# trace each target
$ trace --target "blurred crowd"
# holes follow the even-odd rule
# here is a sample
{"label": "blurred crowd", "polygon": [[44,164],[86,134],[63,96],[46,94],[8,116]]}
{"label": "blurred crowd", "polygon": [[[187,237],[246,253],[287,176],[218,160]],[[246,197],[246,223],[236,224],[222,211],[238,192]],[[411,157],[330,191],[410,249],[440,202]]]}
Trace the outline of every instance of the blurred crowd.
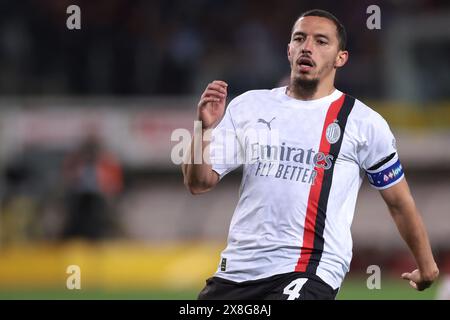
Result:
{"label": "blurred crowd", "polygon": [[[313,2],[290,0],[277,1],[261,0],[169,0],[165,1],[131,0],[13,0],[0,2],[0,94],[17,95],[27,94],[114,95],[173,95],[198,94],[207,83],[218,78],[228,81],[231,94],[235,95],[249,89],[274,87],[284,82],[290,70],[285,53],[292,25],[299,14],[308,9],[321,8],[334,13],[346,26],[349,40],[348,47],[351,53],[350,62],[338,76],[338,87],[360,97],[383,99],[385,78],[380,52],[385,37],[379,30],[370,31],[366,28],[367,6],[378,3],[382,10],[382,28],[387,28],[396,16],[441,11],[450,8],[446,0],[332,1],[318,0]],[[76,3],[81,9],[81,30],[69,31],[66,27],[66,7]],[[426,52],[420,59],[429,61]]]}
{"label": "blurred crowd", "polygon": [[88,133],[79,145],[69,150],[57,152],[31,148],[13,158],[7,163],[3,175],[0,180],[0,246],[46,240],[68,240],[76,238],[81,238],[92,241],[111,239],[121,235],[121,228],[117,220],[117,204],[124,188],[124,177],[122,165],[117,157],[105,147],[99,135]]}

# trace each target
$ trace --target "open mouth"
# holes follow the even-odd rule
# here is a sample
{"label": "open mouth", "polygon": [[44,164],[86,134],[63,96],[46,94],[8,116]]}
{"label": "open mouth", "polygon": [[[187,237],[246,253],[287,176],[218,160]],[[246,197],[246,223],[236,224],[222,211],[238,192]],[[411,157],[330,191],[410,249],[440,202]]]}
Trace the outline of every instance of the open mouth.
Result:
{"label": "open mouth", "polygon": [[311,70],[314,66],[314,64],[313,60],[307,57],[302,57],[298,59],[297,63],[300,67],[300,71],[302,72],[306,72]]}

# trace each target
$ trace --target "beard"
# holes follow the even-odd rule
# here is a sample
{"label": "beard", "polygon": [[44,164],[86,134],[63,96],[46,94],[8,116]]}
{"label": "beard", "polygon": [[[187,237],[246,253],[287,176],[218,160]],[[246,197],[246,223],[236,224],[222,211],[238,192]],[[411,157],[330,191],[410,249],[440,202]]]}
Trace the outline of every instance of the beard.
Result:
{"label": "beard", "polygon": [[309,79],[305,79],[300,77],[295,77],[295,78],[291,80],[290,86],[290,90],[292,90],[298,92],[302,92],[302,95],[307,96],[313,96],[317,90],[319,82],[318,78]]}
{"label": "beard", "polygon": [[319,79],[318,78],[308,79],[303,79],[299,77],[297,77],[293,79],[293,83],[292,84],[295,88],[305,92],[312,92],[314,93],[317,89],[319,83]]}

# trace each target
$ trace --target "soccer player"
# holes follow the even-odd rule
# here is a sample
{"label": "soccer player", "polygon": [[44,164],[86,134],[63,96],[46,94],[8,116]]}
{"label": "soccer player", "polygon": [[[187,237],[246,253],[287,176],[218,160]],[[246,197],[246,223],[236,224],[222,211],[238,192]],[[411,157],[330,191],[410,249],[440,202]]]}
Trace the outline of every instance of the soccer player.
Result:
{"label": "soccer player", "polygon": [[[233,99],[225,110],[227,83],[215,80],[208,85],[199,102],[197,115],[202,124],[202,143],[191,145],[191,157],[200,150],[206,150],[206,161],[201,164],[192,164],[187,161],[182,166],[185,184],[192,194],[200,194],[211,190],[228,173],[243,164],[243,175],[238,202],[230,226],[227,246],[222,253],[217,272],[206,283],[198,299],[334,299],[349,268],[352,256],[351,222],[353,218],[358,191],[366,174],[372,186],[380,192],[403,238],[409,247],[417,263],[417,269],[402,275],[416,290],[423,290],[432,284],[439,272],[433,257],[426,231],[407,184],[396,148],[395,139],[386,121],[376,112],[358,100],[333,87],[337,69],[343,67],[348,59],[345,29],[335,16],[323,10],[311,10],[301,15],[293,27],[287,53],[291,69],[289,86],[265,90],[249,91]],[[212,139],[209,144],[207,136],[212,130]]]}

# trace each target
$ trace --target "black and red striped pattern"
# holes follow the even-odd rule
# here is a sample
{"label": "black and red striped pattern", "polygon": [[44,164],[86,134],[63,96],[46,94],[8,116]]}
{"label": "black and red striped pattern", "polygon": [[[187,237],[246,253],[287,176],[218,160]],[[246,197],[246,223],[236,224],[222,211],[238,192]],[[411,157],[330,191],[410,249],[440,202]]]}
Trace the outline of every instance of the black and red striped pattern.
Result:
{"label": "black and red striped pattern", "polygon": [[[303,244],[301,248],[300,256],[294,271],[311,273],[315,274],[322,255],[324,244],[323,232],[324,233],[328,201],[331,187],[335,163],[340,151],[348,117],[353,107],[355,100],[353,97],[344,94],[331,104],[328,110],[323,127],[319,151],[325,154],[333,154],[332,166],[327,170],[321,167],[314,167],[317,173],[315,181],[310,190],[304,226]],[[326,137],[326,131],[328,126],[335,121],[340,126],[341,132],[339,139],[334,144],[330,144]]]}

